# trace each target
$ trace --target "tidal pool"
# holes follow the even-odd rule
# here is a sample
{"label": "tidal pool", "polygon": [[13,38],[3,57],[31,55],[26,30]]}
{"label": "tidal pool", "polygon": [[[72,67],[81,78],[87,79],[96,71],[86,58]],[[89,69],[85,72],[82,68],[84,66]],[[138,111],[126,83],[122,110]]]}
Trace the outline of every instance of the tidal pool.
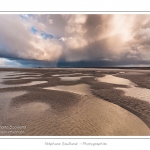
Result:
{"label": "tidal pool", "polygon": [[122,78],[111,75],[106,75],[103,77],[99,77],[95,79],[101,82],[110,83],[112,84],[125,85],[131,86],[136,85],[134,83],[127,79]]}
{"label": "tidal pool", "polygon": [[92,76],[78,76],[76,77],[58,77],[63,81],[76,81],[82,79],[80,78],[90,77],[94,77]]}
{"label": "tidal pool", "polygon": [[59,86],[51,87],[43,88],[49,90],[64,91],[73,93],[83,95],[87,95],[89,88],[83,84],[77,84],[79,85],[65,86]]}
{"label": "tidal pool", "polygon": [[50,75],[56,77],[63,76],[67,76],[74,75],[83,74],[81,73],[74,73],[70,74],[58,74]]}
{"label": "tidal pool", "polygon": [[146,101],[150,103],[150,89],[143,88],[137,87],[133,87],[133,86],[129,88],[121,88],[119,87],[115,89],[123,90],[124,91],[126,96],[128,96],[136,98],[141,100]]}
{"label": "tidal pool", "polygon": [[145,88],[137,87],[137,85],[129,80],[127,79],[122,78],[111,75],[106,75],[103,77],[97,78],[98,81],[103,82],[114,84],[122,85],[126,85],[129,87],[125,88],[121,88],[119,87],[114,89],[124,90],[122,91],[124,91],[126,96],[128,96],[136,98],[141,100],[146,101],[150,103],[150,90]]}
{"label": "tidal pool", "polygon": [[2,84],[0,87],[1,88],[15,87],[18,87],[29,86],[41,84],[47,83],[49,81],[33,81],[28,83],[22,84],[16,84],[10,85]]}
{"label": "tidal pool", "polygon": [[9,72],[0,72],[0,88],[14,87],[26,86],[30,86],[40,84],[47,83],[47,81],[33,81],[29,83],[21,84],[11,84],[13,85],[3,84],[3,82],[6,81],[5,77],[11,73]]}
{"label": "tidal pool", "polygon": [[33,75],[30,75],[26,74],[28,75],[22,74],[18,75],[18,74],[14,75],[6,75],[8,76],[4,79],[11,79],[21,77],[19,78],[25,77],[29,77],[27,76],[34,77],[40,77],[42,75],[38,75],[34,74],[36,75],[31,74]]}
{"label": "tidal pool", "polygon": [[20,78],[23,79],[40,79],[42,77],[22,77],[24,78]]}

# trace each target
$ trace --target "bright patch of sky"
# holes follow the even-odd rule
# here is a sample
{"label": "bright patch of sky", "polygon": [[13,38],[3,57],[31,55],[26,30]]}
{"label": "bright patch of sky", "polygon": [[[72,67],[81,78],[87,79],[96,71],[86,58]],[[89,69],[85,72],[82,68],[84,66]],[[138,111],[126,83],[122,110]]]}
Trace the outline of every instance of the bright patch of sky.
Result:
{"label": "bright patch of sky", "polygon": [[22,14],[20,15],[19,15],[22,19],[27,21],[28,18],[34,16],[31,14]]}
{"label": "bright patch of sky", "polygon": [[10,60],[5,58],[0,58],[0,66],[1,68],[6,67],[6,68],[9,67],[15,67],[17,68],[22,67],[20,68],[24,67],[25,67],[25,66],[21,64],[14,60]]}
{"label": "bright patch of sky", "polygon": [[54,37],[54,35],[47,33],[38,31],[33,25],[31,28],[31,32],[34,34],[40,33],[41,36],[45,39],[53,39]]}
{"label": "bright patch of sky", "polygon": [[55,37],[51,34],[50,34],[42,32],[41,35],[44,39],[49,39],[47,38],[52,39]]}
{"label": "bright patch of sky", "polygon": [[31,31],[34,35],[35,34],[39,31],[33,26],[31,27]]}

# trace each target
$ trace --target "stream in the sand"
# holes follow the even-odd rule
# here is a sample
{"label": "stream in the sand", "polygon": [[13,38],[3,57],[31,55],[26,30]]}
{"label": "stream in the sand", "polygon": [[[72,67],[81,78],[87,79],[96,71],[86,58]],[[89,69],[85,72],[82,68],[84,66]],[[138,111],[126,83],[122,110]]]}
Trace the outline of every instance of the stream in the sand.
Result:
{"label": "stream in the sand", "polygon": [[[16,87],[29,86],[40,84],[48,83],[46,82],[48,81],[32,81],[28,83],[20,84],[9,84],[11,85],[7,84],[2,83],[7,80],[10,80],[8,79],[7,79],[9,75],[13,73],[15,76],[15,73],[13,72],[0,72],[0,88]],[[23,79],[28,79],[32,78],[32,79],[36,77],[28,77],[24,78],[23,76]],[[18,76],[18,75],[17,73],[17,77],[22,77],[22,74]]]}
{"label": "stream in the sand", "polygon": [[114,76],[115,75],[104,75],[106,76],[97,78],[98,81],[103,82],[114,84],[124,85],[128,86],[127,88],[123,88],[119,87],[115,88],[116,89],[123,90],[124,91],[126,96],[130,96],[141,100],[146,101],[150,103],[150,89],[142,88],[139,87],[134,83],[127,79],[122,78]]}

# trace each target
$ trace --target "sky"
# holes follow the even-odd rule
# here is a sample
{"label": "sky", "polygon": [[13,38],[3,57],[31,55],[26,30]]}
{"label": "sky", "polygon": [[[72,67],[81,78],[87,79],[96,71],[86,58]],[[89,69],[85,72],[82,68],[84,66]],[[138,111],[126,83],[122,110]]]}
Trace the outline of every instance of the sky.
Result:
{"label": "sky", "polygon": [[126,67],[131,66],[142,67],[146,67],[150,66],[150,14],[49,14],[23,14],[19,15],[15,14],[8,15],[0,14],[0,67],[17,67],[21,68],[26,67],[92,67]]}

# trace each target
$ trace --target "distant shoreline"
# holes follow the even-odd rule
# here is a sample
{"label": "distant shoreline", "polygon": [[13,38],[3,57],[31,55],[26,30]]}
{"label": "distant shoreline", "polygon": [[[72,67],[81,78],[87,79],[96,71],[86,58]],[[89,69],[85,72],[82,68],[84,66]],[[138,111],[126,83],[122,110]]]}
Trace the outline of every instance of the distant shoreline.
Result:
{"label": "distant shoreline", "polygon": [[35,67],[33,68],[0,68],[0,70],[6,69],[6,70],[10,69],[8,70],[12,69],[16,69],[14,70],[21,69],[128,69],[143,70],[150,70],[150,67],[83,67],[85,68],[81,67],[52,67],[48,68],[40,67]]}

